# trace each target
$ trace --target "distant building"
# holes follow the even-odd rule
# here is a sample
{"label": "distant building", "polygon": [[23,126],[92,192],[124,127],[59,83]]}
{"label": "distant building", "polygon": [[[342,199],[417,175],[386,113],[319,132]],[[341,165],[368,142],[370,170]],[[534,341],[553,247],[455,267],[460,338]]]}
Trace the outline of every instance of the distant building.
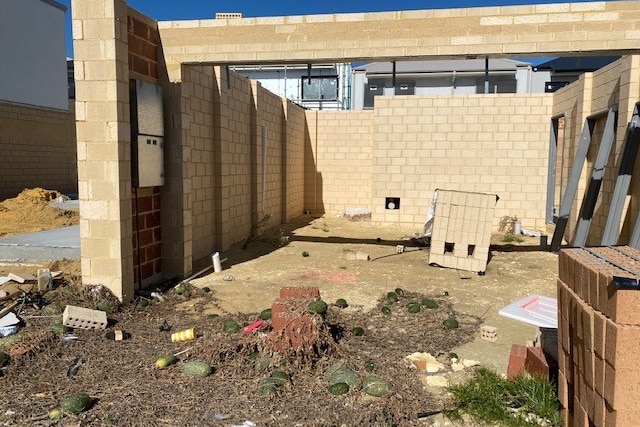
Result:
{"label": "distant building", "polygon": [[595,71],[619,59],[619,56],[593,56],[591,57],[568,57],[558,58],[539,64],[533,68],[534,73],[540,76],[544,76],[545,85],[544,92],[553,92],[577,80],[582,73]]}
{"label": "distant building", "polygon": [[254,65],[234,66],[230,67],[231,70],[249,79],[259,81],[264,88],[277,95],[288,99],[308,109],[319,110],[340,110],[349,109],[350,104],[351,64],[340,63],[338,64],[287,65]]}
{"label": "distant building", "polygon": [[65,55],[65,6],[52,0],[1,0],[0,5],[0,16],[3,20],[0,29],[0,102],[63,110],[68,110]]}
{"label": "distant building", "polygon": [[443,95],[489,93],[527,93],[542,92],[544,82],[539,82],[533,74],[531,64],[507,59],[489,59],[488,66],[484,59],[462,60],[399,61],[395,63],[395,72],[393,62],[375,62],[353,68],[352,109],[359,110],[373,108],[375,95]]}

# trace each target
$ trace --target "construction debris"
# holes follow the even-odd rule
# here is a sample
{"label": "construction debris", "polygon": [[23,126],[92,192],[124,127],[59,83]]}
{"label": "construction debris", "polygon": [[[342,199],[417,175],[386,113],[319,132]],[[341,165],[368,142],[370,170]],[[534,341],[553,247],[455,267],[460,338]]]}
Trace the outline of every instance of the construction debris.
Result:
{"label": "construction debris", "polygon": [[352,208],[348,209],[344,212],[344,217],[351,221],[371,221],[371,209],[363,208]]}

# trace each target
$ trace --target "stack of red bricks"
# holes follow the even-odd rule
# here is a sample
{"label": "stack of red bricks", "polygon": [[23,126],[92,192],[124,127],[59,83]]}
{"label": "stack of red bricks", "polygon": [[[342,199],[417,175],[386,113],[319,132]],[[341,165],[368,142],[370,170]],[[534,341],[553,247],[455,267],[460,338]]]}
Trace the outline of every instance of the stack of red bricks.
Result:
{"label": "stack of red bricks", "polygon": [[275,344],[276,350],[283,354],[291,352],[296,352],[307,349],[311,350],[316,346],[318,339],[317,329],[315,316],[306,310],[310,302],[320,300],[320,293],[318,287],[285,287],[280,289],[279,298],[272,303],[271,323],[273,336],[277,337]]}
{"label": "stack of red bricks", "polygon": [[619,427],[640,425],[640,367],[638,360],[640,353],[640,290],[635,284],[640,278],[640,251],[627,246],[618,247],[574,248],[561,250],[559,256],[558,301],[559,318],[558,329],[559,399],[562,407],[565,426],[614,426]]}

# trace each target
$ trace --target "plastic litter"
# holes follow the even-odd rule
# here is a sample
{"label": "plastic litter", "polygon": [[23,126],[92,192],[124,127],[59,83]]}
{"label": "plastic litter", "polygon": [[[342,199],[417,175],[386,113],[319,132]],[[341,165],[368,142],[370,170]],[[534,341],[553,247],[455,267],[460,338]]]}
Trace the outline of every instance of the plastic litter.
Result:
{"label": "plastic litter", "polygon": [[14,334],[18,332],[18,327],[14,325],[15,326],[10,326],[0,327],[0,337],[4,337],[9,336]]}
{"label": "plastic litter", "polygon": [[164,302],[165,300],[165,298],[158,292],[153,292],[149,295],[151,295],[151,297],[159,301],[160,302]]}

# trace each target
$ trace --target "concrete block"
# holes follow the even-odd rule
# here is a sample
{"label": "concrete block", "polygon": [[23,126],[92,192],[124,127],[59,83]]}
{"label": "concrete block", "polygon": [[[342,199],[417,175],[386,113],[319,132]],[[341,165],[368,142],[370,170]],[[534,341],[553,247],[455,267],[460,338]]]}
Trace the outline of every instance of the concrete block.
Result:
{"label": "concrete block", "polygon": [[640,409],[636,408],[626,409],[615,409],[608,404],[606,404],[605,424],[603,424],[607,426],[624,427],[637,427],[640,419]]}
{"label": "concrete block", "polygon": [[507,379],[513,379],[520,375],[524,373],[527,354],[527,347],[515,344],[513,344],[510,352],[507,371]]}
{"label": "concrete block", "polygon": [[632,366],[637,364],[637,357],[640,352],[640,326],[626,325],[620,325],[607,318],[605,327],[606,329],[605,344],[604,342],[605,351],[604,355],[605,360],[615,368],[627,366]]}
{"label": "concrete block", "polygon": [[482,325],[480,328],[480,338],[483,340],[491,342],[496,342],[497,340],[497,332],[498,328],[496,327],[491,326],[487,325]]}
{"label": "concrete block", "polygon": [[73,328],[88,329],[106,329],[107,325],[107,320],[106,313],[103,311],[68,305],[67,305],[63,313],[63,325]]}
{"label": "concrete block", "polygon": [[638,408],[638,403],[640,400],[640,372],[635,364],[622,367],[618,366],[614,367],[607,361],[605,361],[604,397],[607,403],[612,409],[619,410],[634,410]]}
{"label": "concrete block", "polygon": [[527,350],[525,362],[525,371],[530,375],[534,377],[546,379],[550,378],[549,377],[549,366],[543,351],[541,347],[528,347]]}

